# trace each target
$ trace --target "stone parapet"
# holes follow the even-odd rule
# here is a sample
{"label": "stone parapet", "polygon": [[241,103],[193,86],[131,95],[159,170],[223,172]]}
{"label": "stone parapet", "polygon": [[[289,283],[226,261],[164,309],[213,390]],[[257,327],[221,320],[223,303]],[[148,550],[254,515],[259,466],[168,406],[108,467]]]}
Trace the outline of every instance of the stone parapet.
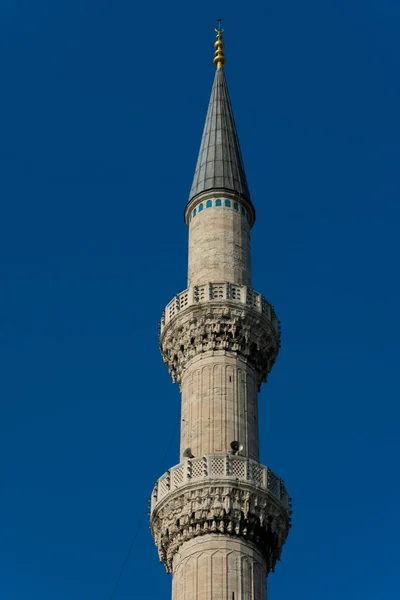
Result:
{"label": "stone parapet", "polygon": [[[272,306],[259,294],[247,286],[236,286],[228,283],[222,284],[211,283],[195,287],[178,294],[168,306],[161,321],[160,332],[160,347],[163,358],[174,381],[180,383],[184,371],[192,359],[207,352],[229,352],[238,354],[246,361],[250,363],[257,373],[258,387],[266,379],[276,359],[280,345],[280,329],[278,320]],[[204,288],[201,294],[198,288]]]}
{"label": "stone parapet", "polygon": [[254,310],[270,321],[272,329],[278,334],[279,332],[279,322],[273,307],[266,299],[266,298],[249,286],[242,286],[227,282],[210,282],[205,284],[194,286],[178,293],[168,304],[162,314],[160,325],[160,336],[171,320],[187,308],[191,306],[209,302],[220,302],[226,300],[235,304]]}
{"label": "stone parapet", "polygon": [[249,483],[254,487],[266,491],[287,510],[289,510],[289,497],[282,480],[268,467],[263,465],[258,462],[239,455],[225,454],[215,454],[187,460],[171,468],[158,479],[154,486],[151,499],[151,511],[171,492],[191,482],[213,478],[224,479],[228,481],[239,481]]}
{"label": "stone parapet", "polygon": [[[202,535],[215,534],[239,538],[254,544],[265,558],[268,572],[274,569],[276,563],[279,558],[290,527],[290,501],[281,480],[266,467],[239,457],[215,455],[186,462],[173,468],[158,480],[153,492],[151,515],[151,528],[159,553],[159,557],[164,563],[168,572],[172,572],[174,556],[185,542]],[[210,467],[211,473],[205,471]],[[201,474],[193,476],[193,472]]]}

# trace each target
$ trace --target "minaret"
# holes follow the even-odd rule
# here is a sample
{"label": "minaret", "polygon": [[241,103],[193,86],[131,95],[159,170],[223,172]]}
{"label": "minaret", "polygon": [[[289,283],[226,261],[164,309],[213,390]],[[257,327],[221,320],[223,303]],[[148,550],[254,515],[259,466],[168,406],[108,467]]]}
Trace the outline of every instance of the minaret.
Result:
{"label": "minaret", "polygon": [[173,578],[172,600],[266,600],[266,578],[280,556],[290,525],[291,505],[283,481],[268,468],[259,463],[259,444],[257,394],[273,365],[279,350],[279,323],[272,305],[251,287],[250,232],[255,220],[255,210],[251,201],[224,72],[225,59],[221,28],[219,24],[215,45],[215,76],[193,183],[184,215],[189,232],[188,289],[176,295],[163,312],[160,328],[160,349],[173,380],[179,384],[181,395],[181,418],[180,463],[170,469],[156,482],[151,499],[151,527],[160,558]]}

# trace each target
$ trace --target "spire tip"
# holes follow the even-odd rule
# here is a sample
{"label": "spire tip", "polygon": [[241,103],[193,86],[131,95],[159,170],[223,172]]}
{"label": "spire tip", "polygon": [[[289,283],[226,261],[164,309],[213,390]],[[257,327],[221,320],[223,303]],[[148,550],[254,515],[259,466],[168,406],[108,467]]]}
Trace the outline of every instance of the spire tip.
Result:
{"label": "spire tip", "polygon": [[216,41],[214,47],[216,48],[214,61],[213,61],[217,69],[218,70],[222,69],[226,63],[226,59],[224,53],[224,43],[222,39],[222,35],[224,31],[221,27],[222,18],[219,18],[217,28],[215,28],[216,36]]}

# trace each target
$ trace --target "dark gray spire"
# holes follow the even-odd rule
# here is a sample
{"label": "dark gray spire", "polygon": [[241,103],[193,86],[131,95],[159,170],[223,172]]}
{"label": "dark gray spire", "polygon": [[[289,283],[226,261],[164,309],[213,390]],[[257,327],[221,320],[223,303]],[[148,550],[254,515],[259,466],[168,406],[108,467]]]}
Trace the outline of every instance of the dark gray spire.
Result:
{"label": "dark gray spire", "polygon": [[225,77],[224,70],[221,68],[216,71],[202,139],[192,186],[190,193],[189,201],[199,193],[209,190],[229,190],[239,194],[251,203],[237,132]]}

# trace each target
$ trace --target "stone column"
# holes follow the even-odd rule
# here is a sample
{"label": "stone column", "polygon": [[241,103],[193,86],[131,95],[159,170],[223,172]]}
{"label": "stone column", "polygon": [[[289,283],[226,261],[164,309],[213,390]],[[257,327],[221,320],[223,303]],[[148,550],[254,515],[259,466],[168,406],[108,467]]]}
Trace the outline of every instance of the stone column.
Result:
{"label": "stone column", "polygon": [[181,387],[182,400],[181,441],[181,456],[186,448],[190,447],[194,456],[200,456],[221,452],[226,453],[230,451],[231,441],[236,440],[243,444],[243,455],[258,461],[259,456],[258,439],[257,392],[257,374],[252,366],[234,353],[226,353],[222,351],[204,353],[194,358],[186,368],[182,376]]}
{"label": "stone column", "polygon": [[267,570],[265,558],[252,543],[245,543],[239,539],[210,534],[187,542],[180,548],[173,561],[173,575],[172,596],[173,600],[266,600],[266,580]]}

